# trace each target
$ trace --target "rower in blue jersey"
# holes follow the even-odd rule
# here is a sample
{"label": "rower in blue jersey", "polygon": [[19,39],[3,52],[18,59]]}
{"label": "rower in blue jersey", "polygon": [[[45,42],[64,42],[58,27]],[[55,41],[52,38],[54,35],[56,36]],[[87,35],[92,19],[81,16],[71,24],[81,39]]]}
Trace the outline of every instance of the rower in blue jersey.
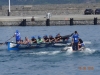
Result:
{"label": "rower in blue jersey", "polygon": [[78,46],[79,36],[76,30],[72,37],[72,45],[73,43],[72,49],[74,50],[78,50]]}
{"label": "rower in blue jersey", "polygon": [[21,37],[20,38],[20,33],[17,29],[13,37],[16,37],[16,43],[20,43]]}

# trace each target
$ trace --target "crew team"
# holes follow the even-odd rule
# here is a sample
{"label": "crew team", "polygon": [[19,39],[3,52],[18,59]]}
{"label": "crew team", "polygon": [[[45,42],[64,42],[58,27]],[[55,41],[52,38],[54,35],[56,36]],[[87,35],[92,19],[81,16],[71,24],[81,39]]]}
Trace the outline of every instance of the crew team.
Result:
{"label": "crew team", "polygon": [[69,35],[63,36],[62,36],[59,34],[56,35],[56,37],[54,37],[51,35],[49,35],[49,38],[47,35],[43,36],[43,37],[42,39],[39,35],[37,40],[34,36],[30,39],[32,40],[29,40],[26,36],[24,41],[23,41],[20,36],[20,33],[17,29],[16,32],[13,37],[16,37],[16,43],[21,44],[27,44],[40,43],[54,43],[62,41],[63,42],[64,41],[68,41],[69,38],[72,37],[72,43],[71,43],[73,50],[78,50],[83,46],[84,46],[82,39],[79,38],[79,35],[77,31],[76,31],[73,33]]}
{"label": "crew team", "polygon": [[[59,33],[55,36],[57,37],[53,37],[52,35],[49,35],[49,37],[46,35],[42,36],[44,37],[42,39],[39,35],[37,39],[33,36],[30,41],[26,36],[25,39],[24,41],[23,41],[20,36],[20,33],[17,29],[16,32],[13,37],[16,37],[16,43],[21,44],[25,44],[32,43],[30,44],[35,43],[53,43],[63,41],[67,41],[69,38],[69,36],[62,38],[64,37],[59,34]],[[70,34],[70,36],[71,36],[71,35]]]}

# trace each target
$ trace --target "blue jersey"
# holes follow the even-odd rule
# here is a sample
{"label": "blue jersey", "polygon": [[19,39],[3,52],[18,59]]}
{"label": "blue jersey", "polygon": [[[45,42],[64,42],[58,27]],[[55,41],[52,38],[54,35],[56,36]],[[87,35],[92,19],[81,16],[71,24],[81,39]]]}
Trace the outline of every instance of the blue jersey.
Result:
{"label": "blue jersey", "polygon": [[81,46],[84,47],[85,46],[84,43],[81,43]]}
{"label": "blue jersey", "polygon": [[20,41],[21,40],[20,33],[15,33],[16,37],[16,41]]}
{"label": "blue jersey", "polygon": [[77,34],[75,34],[71,37],[74,39],[74,43],[78,43],[79,35]]}

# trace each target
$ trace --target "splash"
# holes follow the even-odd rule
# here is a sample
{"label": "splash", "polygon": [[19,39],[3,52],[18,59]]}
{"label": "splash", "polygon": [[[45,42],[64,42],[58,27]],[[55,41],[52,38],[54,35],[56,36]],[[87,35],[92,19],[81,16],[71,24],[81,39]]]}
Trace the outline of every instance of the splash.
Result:
{"label": "splash", "polygon": [[83,53],[86,55],[92,54],[97,51],[94,49],[86,48],[82,48],[82,50],[80,51],[74,51],[73,52],[72,47],[66,47],[62,49],[64,50],[62,51],[65,51],[67,55],[70,55],[74,53],[74,52],[78,52]]}
{"label": "splash", "polygon": [[95,53],[97,51],[95,49],[85,48],[84,50],[80,51],[73,51],[72,49],[68,49],[66,52],[67,55],[70,55],[74,53],[74,52],[78,52],[82,53],[86,55],[89,55]]}
{"label": "splash", "polygon": [[66,52],[67,55],[69,55],[73,54],[74,51],[72,49],[68,49]]}
{"label": "splash", "polygon": [[73,52],[72,47],[64,47],[62,51],[66,51],[67,56],[68,55],[71,55],[74,51]]}
{"label": "splash", "polygon": [[80,52],[82,52],[86,55],[92,54],[96,52],[96,50],[95,49],[85,48],[86,49]]}

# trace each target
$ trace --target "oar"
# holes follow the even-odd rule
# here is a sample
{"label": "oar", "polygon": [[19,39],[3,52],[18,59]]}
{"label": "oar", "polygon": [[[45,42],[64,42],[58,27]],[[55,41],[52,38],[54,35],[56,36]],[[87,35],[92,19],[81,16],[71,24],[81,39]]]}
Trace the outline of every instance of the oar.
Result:
{"label": "oar", "polygon": [[5,44],[10,40],[14,37],[13,36],[9,39],[5,41],[7,42],[1,43],[0,44],[0,45],[4,45]]}
{"label": "oar", "polygon": [[0,43],[1,46],[3,43]]}
{"label": "oar", "polygon": [[58,46],[68,46],[72,44],[70,43],[65,44],[61,43],[56,43],[53,45]]}
{"label": "oar", "polygon": [[11,38],[6,41],[7,42],[13,38],[14,36],[11,37]]}

